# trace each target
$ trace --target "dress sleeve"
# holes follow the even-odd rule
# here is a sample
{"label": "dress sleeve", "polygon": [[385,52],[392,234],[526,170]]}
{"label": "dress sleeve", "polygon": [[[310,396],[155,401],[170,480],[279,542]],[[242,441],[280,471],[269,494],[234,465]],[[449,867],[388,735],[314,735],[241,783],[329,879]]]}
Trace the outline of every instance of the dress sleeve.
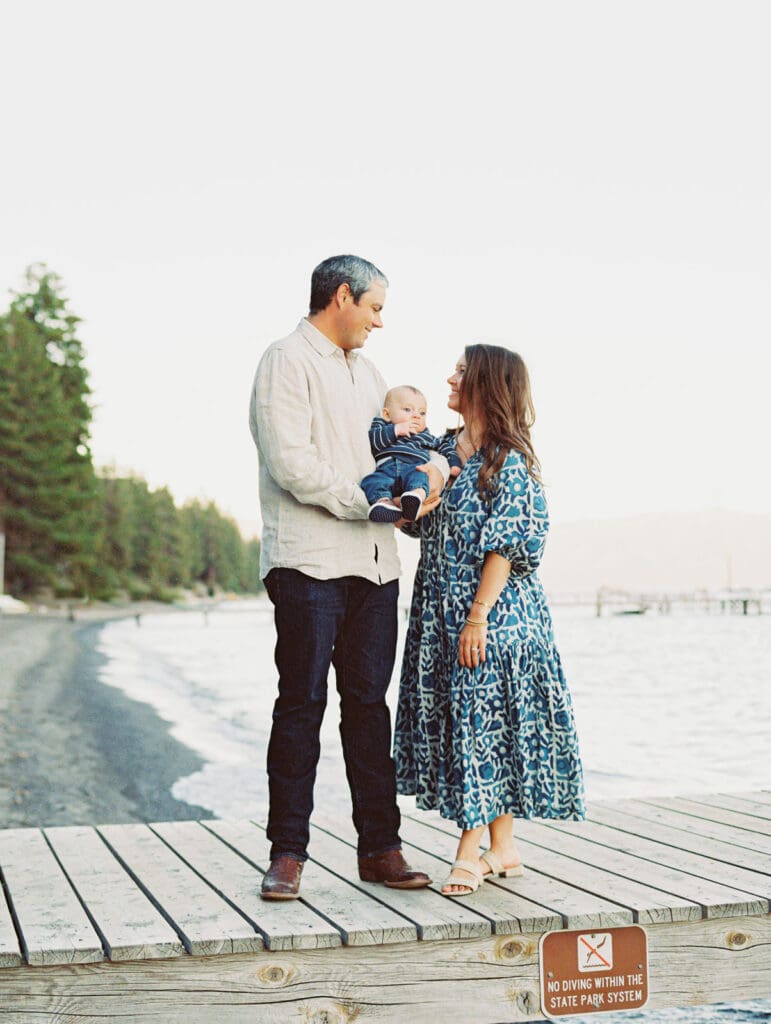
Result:
{"label": "dress sleeve", "polygon": [[498,475],[498,479],[489,516],[482,527],[480,535],[480,546],[483,553],[492,552],[499,554],[510,562],[514,573],[521,576],[529,575],[537,569],[542,557],[548,530],[548,512],[542,486],[528,473],[524,459],[519,453],[511,453]]}

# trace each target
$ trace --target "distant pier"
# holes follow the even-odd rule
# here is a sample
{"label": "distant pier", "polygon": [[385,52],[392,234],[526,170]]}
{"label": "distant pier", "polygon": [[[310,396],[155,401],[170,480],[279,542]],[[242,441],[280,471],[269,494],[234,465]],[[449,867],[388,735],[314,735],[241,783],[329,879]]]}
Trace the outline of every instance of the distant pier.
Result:
{"label": "distant pier", "polygon": [[604,614],[627,615],[642,615],[646,613],[669,614],[676,610],[713,614],[763,615],[771,612],[771,589],[742,589],[702,590],[675,592],[623,590],[611,588],[601,588],[595,593],[556,593],[550,595],[550,605],[555,606],[593,606],[599,618]]}

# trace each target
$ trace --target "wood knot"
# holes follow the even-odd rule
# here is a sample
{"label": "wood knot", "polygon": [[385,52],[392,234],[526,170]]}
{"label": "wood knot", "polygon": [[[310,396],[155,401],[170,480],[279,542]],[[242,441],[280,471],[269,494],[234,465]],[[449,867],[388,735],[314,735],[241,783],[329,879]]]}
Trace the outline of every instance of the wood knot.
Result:
{"label": "wood knot", "polygon": [[734,947],[740,947],[744,945],[749,941],[749,937],[745,933],[739,932],[729,932],[726,938],[727,944]]}
{"label": "wood knot", "polygon": [[270,965],[262,968],[258,975],[263,983],[271,985],[279,985],[287,981],[288,973],[285,969],[278,965]]}
{"label": "wood knot", "polygon": [[528,949],[527,944],[515,939],[507,938],[497,943],[496,956],[501,959],[514,960],[527,953]]}
{"label": "wood knot", "polygon": [[524,1016],[530,1016],[536,1013],[539,1009],[539,1001],[535,993],[528,989],[522,989],[511,992],[510,996],[516,1004],[518,1011]]}

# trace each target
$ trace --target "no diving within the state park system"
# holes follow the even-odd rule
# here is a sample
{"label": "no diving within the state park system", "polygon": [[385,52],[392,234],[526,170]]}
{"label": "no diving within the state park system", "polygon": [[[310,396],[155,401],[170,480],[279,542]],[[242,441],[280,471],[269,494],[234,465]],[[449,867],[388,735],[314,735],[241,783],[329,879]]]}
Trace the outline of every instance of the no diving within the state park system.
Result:
{"label": "no diving within the state park system", "polygon": [[543,935],[540,944],[541,1011],[550,1019],[576,1014],[637,1009],[645,1005],[648,997],[648,968],[647,935],[642,927],[635,925],[599,931],[553,931]]}

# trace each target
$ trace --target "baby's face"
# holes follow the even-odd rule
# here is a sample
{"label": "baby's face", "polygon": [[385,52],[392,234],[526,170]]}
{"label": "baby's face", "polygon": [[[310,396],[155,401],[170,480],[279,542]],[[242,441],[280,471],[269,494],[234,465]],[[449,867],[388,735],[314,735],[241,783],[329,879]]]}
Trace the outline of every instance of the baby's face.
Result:
{"label": "baby's face", "polygon": [[415,431],[420,432],[426,429],[426,400],[423,395],[406,389],[402,389],[393,394],[382,412],[385,419],[395,424],[408,422]]}

